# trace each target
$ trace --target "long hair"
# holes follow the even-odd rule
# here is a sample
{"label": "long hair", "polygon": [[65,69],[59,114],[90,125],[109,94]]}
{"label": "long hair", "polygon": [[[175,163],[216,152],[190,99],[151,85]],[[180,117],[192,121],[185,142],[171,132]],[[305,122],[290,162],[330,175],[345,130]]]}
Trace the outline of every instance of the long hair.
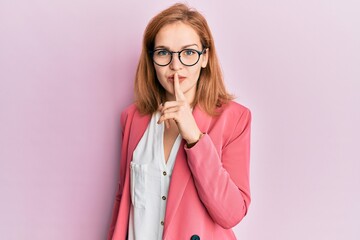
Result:
{"label": "long hair", "polygon": [[160,29],[166,25],[174,23],[179,21],[192,27],[197,33],[199,37],[203,48],[208,48],[207,54],[209,54],[208,59],[208,63],[206,67],[201,69],[196,91],[195,98],[192,105],[199,104],[202,109],[210,115],[216,115],[216,108],[234,98],[226,90],[223,79],[223,77],[216,53],[214,42],[212,35],[206,20],[199,12],[183,4],[177,3],[161,12],[150,20],[145,30],[143,40],[140,58],[136,73],[134,90],[135,94],[135,103],[141,114],[151,114],[157,111],[158,107],[165,99],[165,90],[161,85],[157,79],[153,62],[149,52],[154,50],[155,38]]}

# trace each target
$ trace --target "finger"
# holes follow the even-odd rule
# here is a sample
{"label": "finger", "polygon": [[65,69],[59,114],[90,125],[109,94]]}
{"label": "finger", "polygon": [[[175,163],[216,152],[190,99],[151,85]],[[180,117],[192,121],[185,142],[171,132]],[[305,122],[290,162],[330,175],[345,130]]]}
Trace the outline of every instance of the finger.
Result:
{"label": "finger", "polygon": [[165,109],[179,105],[179,102],[175,101],[169,101],[165,102],[162,106],[162,109]]}
{"label": "finger", "polygon": [[167,102],[163,105],[165,106],[160,107],[159,110],[161,113],[162,114],[167,111],[170,110],[176,109],[180,110],[181,107],[184,106],[185,102],[183,101],[170,101],[172,102]]}
{"label": "finger", "polygon": [[178,112],[180,110],[180,106],[175,106],[173,107],[167,108],[162,110],[161,112],[162,114],[171,113]]}
{"label": "finger", "polygon": [[168,130],[170,127],[170,122],[169,121],[171,120],[166,120],[165,122],[165,126]]}
{"label": "finger", "polygon": [[170,128],[170,120],[169,119],[163,120],[165,119],[159,119],[157,123],[158,124],[162,124],[160,123],[164,122],[165,126],[167,129]]}
{"label": "finger", "polygon": [[186,100],[186,99],[180,87],[179,79],[178,77],[178,73],[175,73],[174,76],[174,89],[176,101],[182,100]]}
{"label": "finger", "polygon": [[176,121],[178,117],[176,113],[177,112],[173,112],[169,113],[166,113],[162,114],[158,121],[158,123],[164,122],[168,120],[174,120]]}

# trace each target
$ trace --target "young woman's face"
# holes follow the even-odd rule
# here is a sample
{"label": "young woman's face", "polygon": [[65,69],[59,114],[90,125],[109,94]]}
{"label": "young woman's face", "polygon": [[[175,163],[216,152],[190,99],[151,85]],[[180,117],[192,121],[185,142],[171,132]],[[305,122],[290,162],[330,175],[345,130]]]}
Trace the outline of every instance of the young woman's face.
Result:
{"label": "young woman's face", "polygon": [[[171,101],[175,100],[174,89],[174,74],[178,72],[180,87],[186,98],[189,103],[193,101],[195,96],[197,83],[202,68],[206,67],[209,58],[206,50],[200,57],[199,61],[194,66],[187,66],[180,62],[178,55],[178,53],[173,53],[171,63],[165,66],[160,66],[154,63],[157,79],[166,91],[166,100]],[[155,38],[155,45],[154,50],[163,49],[170,51],[177,52],[188,48],[190,51],[185,50],[182,54],[182,61],[186,63],[186,59],[191,57],[193,54],[197,60],[197,53],[192,51],[191,49],[202,52],[203,48],[199,36],[193,28],[181,22],[177,22],[175,23],[166,25],[160,29]],[[167,54],[164,50],[159,52],[154,52],[160,57]]]}

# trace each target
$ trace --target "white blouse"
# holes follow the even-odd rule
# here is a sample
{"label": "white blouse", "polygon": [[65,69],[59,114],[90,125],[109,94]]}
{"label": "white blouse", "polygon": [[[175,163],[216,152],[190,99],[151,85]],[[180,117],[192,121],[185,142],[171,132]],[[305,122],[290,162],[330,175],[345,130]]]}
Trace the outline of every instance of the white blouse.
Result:
{"label": "white blouse", "polygon": [[132,203],[130,211],[128,234],[128,240],[161,240],[163,232],[165,213],[169,187],[176,156],[182,139],[179,133],[171,150],[167,163],[165,162],[163,137],[164,135],[164,123],[156,124],[161,114],[158,112],[152,116],[152,117],[147,129],[133,153],[133,158],[130,166],[131,170],[130,183],[131,181],[131,199]]}

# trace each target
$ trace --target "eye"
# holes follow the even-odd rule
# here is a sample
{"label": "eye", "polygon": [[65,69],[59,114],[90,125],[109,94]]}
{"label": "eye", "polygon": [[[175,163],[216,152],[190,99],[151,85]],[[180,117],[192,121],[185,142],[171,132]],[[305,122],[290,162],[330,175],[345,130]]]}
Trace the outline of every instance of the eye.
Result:
{"label": "eye", "polygon": [[186,56],[191,56],[197,53],[195,50],[191,49],[185,49],[183,54]]}
{"label": "eye", "polygon": [[155,52],[157,56],[168,56],[170,54],[169,51],[165,50],[166,49],[162,49],[160,50],[156,50],[156,52]]}

